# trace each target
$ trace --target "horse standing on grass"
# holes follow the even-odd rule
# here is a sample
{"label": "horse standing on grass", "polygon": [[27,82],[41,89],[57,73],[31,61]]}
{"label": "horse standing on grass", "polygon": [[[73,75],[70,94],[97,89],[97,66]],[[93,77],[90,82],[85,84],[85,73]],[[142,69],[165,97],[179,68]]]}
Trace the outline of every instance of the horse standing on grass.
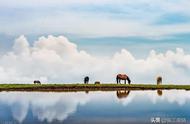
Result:
{"label": "horse standing on grass", "polygon": [[87,75],[84,79],[84,84],[88,84],[89,82],[89,77]]}
{"label": "horse standing on grass", "polygon": [[116,77],[117,84],[122,82],[121,81],[121,80],[125,80],[124,81],[126,85],[126,81],[127,79],[129,85],[131,82],[130,78],[125,74],[118,74]]}

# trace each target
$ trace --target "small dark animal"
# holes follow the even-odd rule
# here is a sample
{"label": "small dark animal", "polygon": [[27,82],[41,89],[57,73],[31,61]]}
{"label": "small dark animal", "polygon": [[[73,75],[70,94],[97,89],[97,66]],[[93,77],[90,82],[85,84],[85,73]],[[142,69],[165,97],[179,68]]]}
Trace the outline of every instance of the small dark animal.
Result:
{"label": "small dark animal", "polygon": [[95,84],[100,84],[100,81],[96,81]]}
{"label": "small dark animal", "polygon": [[162,83],[162,78],[163,77],[159,76],[157,78],[157,85],[163,84]]}
{"label": "small dark animal", "polygon": [[40,84],[42,83],[38,80],[34,80],[34,84]]}
{"label": "small dark animal", "polygon": [[84,79],[84,84],[88,84],[89,82],[89,77],[87,75]]}
{"label": "small dark animal", "polygon": [[121,82],[121,80],[125,80],[124,81],[126,85],[126,81],[127,79],[129,85],[131,82],[130,78],[125,74],[118,74],[116,77],[117,84]]}

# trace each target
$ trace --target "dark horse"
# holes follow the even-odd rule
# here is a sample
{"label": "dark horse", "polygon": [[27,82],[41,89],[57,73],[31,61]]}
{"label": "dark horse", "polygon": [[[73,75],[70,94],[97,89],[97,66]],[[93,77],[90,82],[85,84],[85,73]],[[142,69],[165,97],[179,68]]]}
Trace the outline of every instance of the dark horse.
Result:
{"label": "dark horse", "polygon": [[34,84],[40,84],[42,83],[38,80],[34,80]]}
{"label": "dark horse", "polygon": [[87,75],[84,79],[84,84],[88,84],[89,80],[89,77]]}
{"label": "dark horse", "polygon": [[120,83],[121,80],[124,80],[125,82],[126,85],[126,81],[127,79],[129,85],[131,82],[130,78],[125,74],[118,74],[116,77],[117,84]]}

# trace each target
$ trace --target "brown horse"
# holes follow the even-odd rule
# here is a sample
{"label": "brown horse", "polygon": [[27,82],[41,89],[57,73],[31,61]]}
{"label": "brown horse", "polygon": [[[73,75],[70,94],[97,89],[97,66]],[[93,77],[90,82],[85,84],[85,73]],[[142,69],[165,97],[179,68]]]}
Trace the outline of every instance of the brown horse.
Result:
{"label": "brown horse", "polygon": [[124,80],[125,82],[126,85],[126,81],[127,79],[129,85],[131,82],[130,78],[125,74],[118,74],[116,77],[117,84],[120,83],[121,80]]}

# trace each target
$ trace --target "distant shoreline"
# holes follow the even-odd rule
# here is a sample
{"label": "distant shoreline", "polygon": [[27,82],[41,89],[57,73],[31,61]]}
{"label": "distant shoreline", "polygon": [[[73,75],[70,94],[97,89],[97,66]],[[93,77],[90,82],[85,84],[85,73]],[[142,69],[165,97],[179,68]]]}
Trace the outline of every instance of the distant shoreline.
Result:
{"label": "distant shoreline", "polygon": [[38,84],[0,84],[0,92],[3,91],[35,91],[54,92],[65,92],[90,91],[110,91],[129,90],[170,90],[174,89],[179,90],[190,90],[190,85],[161,85],[143,84],[130,84],[132,85],[126,84],[40,84],[42,85]]}

